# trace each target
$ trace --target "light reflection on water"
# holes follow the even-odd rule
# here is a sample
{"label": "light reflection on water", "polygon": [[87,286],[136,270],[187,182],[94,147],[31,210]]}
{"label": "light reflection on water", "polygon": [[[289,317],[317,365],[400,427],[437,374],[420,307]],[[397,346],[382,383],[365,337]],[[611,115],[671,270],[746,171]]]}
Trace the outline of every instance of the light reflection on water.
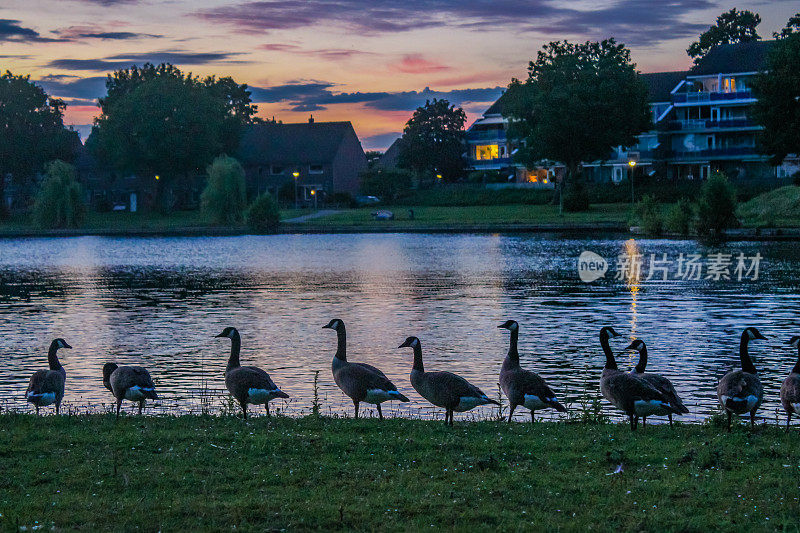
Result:
{"label": "light reflection on water", "polygon": [[[603,359],[596,337],[601,326],[612,325],[625,336],[612,346],[618,352],[636,335],[648,343],[651,370],[671,377],[694,416],[704,416],[716,410],[715,381],[737,362],[738,335],[745,326],[758,326],[770,340],[751,346],[768,394],[761,414],[772,417],[778,408],[778,388],[798,355],[787,344],[791,335],[800,334],[797,274],[800,257],[796,243],[730,243],[720,248],[706,248],[693,241],[643,240],[628,242],[620,238],[577,239],[555,235],[298,235],[201,238],[119,238],[17,239],[0,241],[0,403],[11,409],[27,409],[22,395],[31,372],[46,365],[46,348],[53,337],[63,336],[75,349],[60,352],[68,377],[65,404],[99,407],[111,403],[100,379],[102,364],[109,360],[149,367],[162,397],[156,411],[197,411],[207,388],[211,407],[218,410],[224,402],[223,373],[229,349],[227,341],[211,338],[229,324],[238,327],[243,337],[242,362],[263,366],[293,399],[283,409],[292,414],[311,410],[313,371],[320,370],[319,391],[324,413],[352,413],[352,405],[334,385],[329,369],[336,336],[320,327],[336,316],[347,323],[350,359],[378,365],[413,402],[384,410],[394,414],[426,416],[432,412],[408,383],[412,353],[395,348],[410,334],[421,338],[427,368],[457,371],[492,396],[497,396],[497,375],[507,348],[507,334],[495,327],[509,317],[520,321],[522,364],[544,375],[565,402],[575,402],[585,393],[596,395]],[[611,260],[622,254],[703,253],[722,251],[764,256],[759,281],[649,281],[642,278],[581,283],[576,273],[576,258],[585,248]],[[619,356],[621,368],[635,365],[634,353]]]}

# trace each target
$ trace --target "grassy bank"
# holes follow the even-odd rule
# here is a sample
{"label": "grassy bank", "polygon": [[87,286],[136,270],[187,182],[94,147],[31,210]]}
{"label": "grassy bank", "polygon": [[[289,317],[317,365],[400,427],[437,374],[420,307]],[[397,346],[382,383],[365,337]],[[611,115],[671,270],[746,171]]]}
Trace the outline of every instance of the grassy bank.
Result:
{"label": "grassy bank", "polygon": [[730,435],[714,425],[652,426],[632,434],[625,425],[474,422],[447,428],[440,421],[308,418],[256,418],[246,422],[230,417],[125,417],[116,424],[110,415],[43,417],[0,414],[0,528],[7,530],[43,525],[44,529],[123,530],[221,530],[310,529],[413,530],[441,527],[458,530],[534,529],[601,530],[796,530],[800,475],[800,441],[797,428],[788,435],[773,427],[758,427],[753,434],[739,427]]}
{"label": "grassy bank", "polygon": [[737,210],[737,215],[746,227],[778,227],[793,228],[800,227],[800,186],[786,186],[758,196],[745,203],[741,204]]}

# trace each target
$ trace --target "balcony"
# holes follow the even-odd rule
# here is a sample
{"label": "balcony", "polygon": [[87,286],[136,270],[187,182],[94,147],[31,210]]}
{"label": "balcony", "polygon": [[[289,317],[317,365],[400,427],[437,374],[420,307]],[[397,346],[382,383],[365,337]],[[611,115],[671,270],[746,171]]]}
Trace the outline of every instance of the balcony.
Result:
{"label": "balcony", "polygon": [[505,141],[507,138],[505,130],[486,130],[480,131],[470,131],[466,133],[466,141]]}
{"label": "balcony", "polygon": [[729,148],[719,148],[702,150],[688,151],[672,151],[666,156],[670,159],[674,159],[678,160],[685,159],[706,159],[723,158],[740,156],[756,158],[762,156],[755,151],[755,147],[731,147]]}
{"label": "balcony", "polygon": [[674,94],[672,98],[674,104],[687,103],[700,103],[721,102],[735,100],[747,100],[753,98],[752,92],[748,90],[747,91],[729,92],[700,92],[678,93]]}
{"label": "balcony", "polygon": [[749,119],[744,118],[742,119],[710,120],[705,119],[685,120],[680,120],[670,121],[669,125],[669,129],[673,131],[682,130],[692,130],[723,129],[730,128],[751,128],[759,126]]}

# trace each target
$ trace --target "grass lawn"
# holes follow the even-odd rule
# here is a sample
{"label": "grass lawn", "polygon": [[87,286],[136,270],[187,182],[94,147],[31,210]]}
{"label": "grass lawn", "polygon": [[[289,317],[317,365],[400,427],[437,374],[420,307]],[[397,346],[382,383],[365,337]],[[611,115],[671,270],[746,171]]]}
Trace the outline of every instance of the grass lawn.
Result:
{"label": "grass lawn", "polygon": [[[365,226],[383,227],[400,226],[433,226],[489,224],[551,224],[556,225],[608,223],[619,223],[624,224],[628,221],[630,210],[629,204],[596,204],[591,207],[590,211],[581,213],[566,213],[559,215],[557,206],[547,205],[512,205],[456,207],[413,207],[415,220],[410,220],[409,207],[390,207],[349,209],[337,214],[308,221],[308,225],[336,225],[360,227]],[[375,221],[371,215],[378,209],[387,209],[395,213],[395,221]]]}
{"label": "grass lawn", "polygon": [[790,185],[764,193],[739,206],[737,210],[737,215],[746,227],[800,227],[800,187]]}
{"label": "grass lawn", "polygon": [[123,417],[117,424],[111,415],[43,416],[0,414],[0,530],[16,531],[41,525],[44,531],[66,529],[130,531],[314,529],[407,530],[443,528],[461,531],[533,530],[797,530],[800,486],[800,440],[797,427],[788,435],[773,426],[758,427],[753,434],[741,426],[729,434],[715,425],[654,426],[632,433],[626,425],[536,423],[462,422],[450,429],[440,421],[390,419],[272,418],[258,417],[245,422],[232,417]]}

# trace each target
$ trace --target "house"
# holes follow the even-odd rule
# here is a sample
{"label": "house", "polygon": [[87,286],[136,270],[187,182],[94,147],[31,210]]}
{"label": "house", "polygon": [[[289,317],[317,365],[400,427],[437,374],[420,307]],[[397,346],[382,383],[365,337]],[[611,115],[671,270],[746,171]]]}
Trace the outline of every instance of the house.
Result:
{"label": "house", "polygon": [[[775,41],[755,41],[714,47],[692,70],[641,74],[648,89],[654,128],[639,135],[637,144],[630,147],[618,147],[604,160],[583,163],[584,175],[592,181],[621,181],[630,175],[675,179],[706,179],[713,170],[721,170],[735,180],[785,178],[800,170],[800,160],[796,154],[792,155],[779,167],[769,166],[768,155],[759,153],[756,146],[758,133],[763,129],[750,118],[752,107],[757,100],[751,91],[753,77],[766,70],[768,53]],[[541,169],[529,170],[513,163],[507,154],[513,155],[515,140],[507,138],[507,119],[502,116],[502,96],[467,132],[469,168],[516,172],[516,182],[541,180]],[[556,163],[548,169],[550,176],[557,176],[564,169]]]}
{"label": "house", "polygon": [[357,193],[360,185],[360,173],[367,168],[367,159],[351,122],[314,122],[312,117],[307,123],[293,123],[289,124],[272,122],[248,126],[243,135],[236,157],[245,169],[249,197],[268,191],[277,197],[281,188],[295,184],[296,198],[299,202],[309,203],[334,193]]}

